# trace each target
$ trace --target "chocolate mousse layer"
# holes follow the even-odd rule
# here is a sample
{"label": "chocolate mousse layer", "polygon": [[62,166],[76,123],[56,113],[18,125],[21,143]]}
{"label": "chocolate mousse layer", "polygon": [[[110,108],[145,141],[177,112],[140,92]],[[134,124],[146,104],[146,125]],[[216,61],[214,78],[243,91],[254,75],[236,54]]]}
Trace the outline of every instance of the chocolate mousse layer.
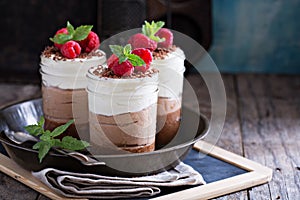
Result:
{"label": "chocolate mousse layer", "polygon": [[155,137],[156,123],[156,104],[154,104],[138,112],[127,113],[110,116],[107,116],[90,112],[90,137],[92,142],[106,149],[113,149],[117,148],[134,153],[146,152],[153,151],[155,147]]}
{"label": "chocolate mousse layer", "polygon": [[161,97],[158,98],[157,115],[157,126],[156,131],[157,129],[156,140],[156,148],[160,148],[166,145],[174,138],[178,131],[180,125],[181,115],[181,102],[177,99],[173,99]]}
{"label": "chocolate mousse layer", "polygon": [[88,131],[88,111],[87,92],[83,89],[72,90],[70,89],[61,89],[54,87],[42,85],[43,106],[43,110],[45,119],[45,123],[44,128],[47,130],[52,130],[59,126],[64,124],[73,119],[75,120],[75,124],[73,124],[59,137],[61,138],[68,135],[84,140],[88,140],[89,136]]}

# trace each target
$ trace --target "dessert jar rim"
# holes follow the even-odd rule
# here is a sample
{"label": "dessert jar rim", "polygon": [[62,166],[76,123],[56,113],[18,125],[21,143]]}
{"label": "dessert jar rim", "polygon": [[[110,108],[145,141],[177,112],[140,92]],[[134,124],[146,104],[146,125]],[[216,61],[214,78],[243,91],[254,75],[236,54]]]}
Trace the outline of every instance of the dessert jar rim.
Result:
{"label": "dessert jar rim", "polygon": [[[132,78],[116,78],[104,77],[100,77],[96,75],[92,72],[92,70],[98,68],[98,66],[92,66],[94,67],[90,67],[86,73],[86,77],[92,80],[99,81],[108,80],[114,82],[127,82],[131,81],[132,82],[136,81],[140,81],[144,79],[148,79],[150,80],[154,78],[155,79],[159,78],[158,77],[159,71],[155,72],[156,73],[151,74],[151,76],[140,77]],[[102,66],[104,65],[99,65]]]}
{"label": "dessert jar rim", "polygon": [[45,56],[43,53],[40,55],[40,58],[44,58],[43,59],[47,58],[52,60],[55,62],[70,62],[81,61],[85,61],[87,60],[101,58],[101,60],[104,56],[106,59],[106,54],[103,50],[99,49],[98,49],[94,51],[98,51],[102,53],[102,55],[100,56],[93,55],[85,57],[86,58],[82,58],[78,57],[70,59],[70,58],[61,59],[53,60],[52,57],[52,56],[56,56],[53,54],[51,54],[51,57],[49,57]]}

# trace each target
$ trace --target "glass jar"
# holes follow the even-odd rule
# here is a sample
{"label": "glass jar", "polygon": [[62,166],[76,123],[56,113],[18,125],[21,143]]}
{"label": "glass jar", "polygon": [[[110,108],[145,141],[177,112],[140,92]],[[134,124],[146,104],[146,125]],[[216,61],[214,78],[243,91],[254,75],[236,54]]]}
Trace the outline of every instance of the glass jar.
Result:
{"label": "glass jar", "polygon": [[87,83],[86,74],[87,70],[92,66],[96,66],[105,62],[105,54],[103,51],[97,50],[94,56],[84,58],[64,59],[54,54],[45,54],[46,49],[41,56],[41,61],[40,65],[41,67],[40,72],[42,79],[42,90],[43,110],[45,121],[44,128],[47,130],[52,130],[59,126],[64,124],[73,119],[75,122],[61,135],[58,138],[68,135],[71,136],[88,141],[89,140],[88,127],[88,102],[86,88]]}
{"label": "glass jar", "polygon": [[179,129],[181,117],[182,94],[183,90],[184,73],[185,69],[184,64],[185,56],[182,50],[178,47],[177,47],[171,51],[171,50],[166,54],[162,56],[158,53],[159,56],[155,56],[154,52],[154,58],[151,66],[157,68],[159,71],[159,93],[158,97],[157,120],[157,125],[156,146],[160,148],[166,145],[174,138],[177,133]]}
{"label": "glass jar", "polygon": [[88,84],[87,88],[88,94],[89,116],[90,137],[94,147],[97,146],[101,154],[112,154],[118,152],[128,153],[129,152],[134,153],[154,151],[155,147],[156,119],[157,110],[158,82],[158,72],[154,70],[149,76],[141,77],[119,78],[107,77],[103,77],[102,73],[107,69],[104,67],[100,67],[96,68],[92,68],[87,72]]}

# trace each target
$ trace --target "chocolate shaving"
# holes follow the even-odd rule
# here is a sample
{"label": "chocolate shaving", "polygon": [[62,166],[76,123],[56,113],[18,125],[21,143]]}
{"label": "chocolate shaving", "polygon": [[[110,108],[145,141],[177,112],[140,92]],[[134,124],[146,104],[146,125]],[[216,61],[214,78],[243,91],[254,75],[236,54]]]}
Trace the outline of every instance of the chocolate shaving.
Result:
{"label": "chocolate shaving", "polygon": [[140,72],[142,71],[137,72],[133,72],[131,75],[127,76],[121,76],[115,75],[113,71],[109,68],[104,68],[103,66],[99,65],[93,72],[93,74],[99,77],[109,78],[118,79],[132,79],[148,77],[152,77],[153,74],[158,73],[159,70],[154,68],[151,68],[149,69],[145,72]]}
{"label": "chocolate shaving", "polygon": [[[51,58],[51,56],[53,56],[53,60],[61,60],[65,61],[67,60],[71,60],[73,59],[69,59],[63,56],[58,48],[54,46],[47,46],[41,54],[47,58]],[[76,58],[84,59],[88,59],[94,57],[92,56],[96,56],[100,57],[103,56],[103,53],[99,51],[94,51],[96,50],[92,51],[89,53],[83,52]]]}
{"label": "chocolate shaving", "polygon": [[152,54],[154,59],[165,59],[168,55],[170,53],[175,51],[176,50],[176,46],[174,45],[170,46],[172,47],[166,48],[158,48],[154,50]]}

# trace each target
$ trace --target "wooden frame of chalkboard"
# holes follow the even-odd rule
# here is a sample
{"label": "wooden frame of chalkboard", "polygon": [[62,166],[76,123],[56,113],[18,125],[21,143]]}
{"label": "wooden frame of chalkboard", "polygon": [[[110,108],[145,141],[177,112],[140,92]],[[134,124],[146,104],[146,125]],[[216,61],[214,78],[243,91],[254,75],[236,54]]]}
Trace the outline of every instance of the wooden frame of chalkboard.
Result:
{"label": "wooden frame of chalkboard", "polygon": [[203,153],[228,163],[244,170],[246,172],[241,174],[220,180],[196,187],[173,193],[162,196],[154,199],[158,200],[173,199],[171,200],[180,199],[209,199],[213,198],[234,192],[238,191],[258,185],[266,183],[270,181],[272,177],[272,169],[271,169],[260,164],[238,155],[230,152],[218,147],[203,141],[198,141],[193,148]]}
{"label": "wooden frame of chalkboard", "polygon": [[[225,150],[203,141],[199,141],[194,145],[194,149],[204,154],[241,169],[245,171],[245,172],[226,178],[211,182],[207,184],[186,189],[160,196],[152,199],[158,200],[173,199],[209,199],[241,190],[265,183],[271,180],[272,176],[272,169],[238,155]],[[71,198],[63,197],[57,194],[31,175],[31,173],[17,165],[13,160],[2,154],[0,154],[0,171],[6,174],[20,182],[28,186],[46,196],[52,199],[63,200],[67,200]]]}

